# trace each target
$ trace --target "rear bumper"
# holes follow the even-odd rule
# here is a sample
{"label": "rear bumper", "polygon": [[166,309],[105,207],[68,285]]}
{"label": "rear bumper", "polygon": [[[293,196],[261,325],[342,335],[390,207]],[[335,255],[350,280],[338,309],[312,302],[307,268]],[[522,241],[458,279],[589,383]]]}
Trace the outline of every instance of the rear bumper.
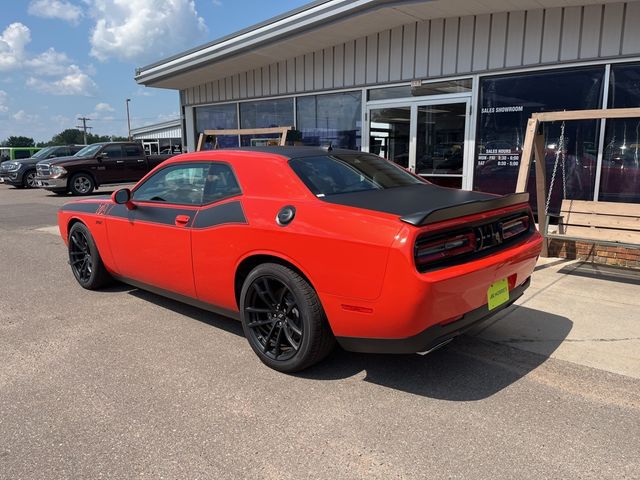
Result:
{"label": "rear bumper", "polygon": [[419,333],[410,337],[389,339],[376,338],[336,337],[341,347],[348,351],[364,353],[405,354],[428,351],[463,333],[467,330],[484,322],[492,317],[497,313],[511,305],[519,298],[530,285],[530,277],[525,282],[510,291],[509,301],[494,310],[489,311],[488,306],[484,305],[463,315],[459,320],[443,325],[438,324],[427,328]]}

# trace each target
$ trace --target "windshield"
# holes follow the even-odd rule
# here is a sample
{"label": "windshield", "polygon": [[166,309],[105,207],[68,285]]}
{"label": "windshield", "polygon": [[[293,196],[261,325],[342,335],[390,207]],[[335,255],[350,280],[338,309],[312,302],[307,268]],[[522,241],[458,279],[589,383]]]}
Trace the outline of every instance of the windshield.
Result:
{"label": "windshield", "polygon": [[101,147],[102,149],[103,144],[93,144],[85,147],[76,153],[74,156],[79,157],[84,157],[93,156]]}
{"label": "windshield", "polygon": [[342,154],[292,159],[289,163],[291,167],[310,190],[318,197],[369,190],[379,190],[424,183],[421,179],[414,176],[400,167],[380,157],[370,154]]}
{"label": "windshield", "polygon": [[42,159],[43,158],[47,158],[48,156],[56,147],[46,147],[32,155],[32,158]]}

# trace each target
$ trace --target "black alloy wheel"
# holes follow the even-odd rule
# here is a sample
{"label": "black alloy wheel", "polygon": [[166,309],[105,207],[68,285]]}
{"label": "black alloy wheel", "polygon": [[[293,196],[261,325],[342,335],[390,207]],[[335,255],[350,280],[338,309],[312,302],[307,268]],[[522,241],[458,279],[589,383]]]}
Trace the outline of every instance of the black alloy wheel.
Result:
{"label": "black alloy wheel", "polygon": [[244,283],[241,295],[241,313],[244,332],[253,350],[266,365],[283,372],[295,372],[308,367],[324,358],[331,350],[335,342],[317,294],[305,279],[288,267],[277,264],[262,264],[255,268],[249,275]]}
{"label": "black alloy wheel", "polygon": [[73,274],[80,285],[84,288],[92,290],[103,286],[110,282],[111,278],[103,264],[93,239],[87,227],[81,223],[76,223],[72,227],[69,233],[69,242],[68,247],[69,261]]}
{"label": "black alloy wheel", "polygon": [[72,194],[78,196],[91,194],[95,188],[95,183],[92,177],[89,174],[79,173],[70,178],[69,184],[69,188]]}
{"label": "black alloy wheel", "polygon": [[31,170],[26,172],[23,176],[23,180],[22,182],[24,187],[28,189],[35,188],[36,186],[35,179],[36,175],[36,171],[35,170]]}

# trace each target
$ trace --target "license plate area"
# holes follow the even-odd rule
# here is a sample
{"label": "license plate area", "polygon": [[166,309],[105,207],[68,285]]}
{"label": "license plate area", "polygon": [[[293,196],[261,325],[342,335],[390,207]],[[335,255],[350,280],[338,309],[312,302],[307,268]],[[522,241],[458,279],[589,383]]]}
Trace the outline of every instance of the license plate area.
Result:
{"label": "license plate area", "polygon": [[488,309],[492,310],[508,302],[510,297],[509,296],[509,283],[507,278],[499,280],[490,285],[487,291]]}

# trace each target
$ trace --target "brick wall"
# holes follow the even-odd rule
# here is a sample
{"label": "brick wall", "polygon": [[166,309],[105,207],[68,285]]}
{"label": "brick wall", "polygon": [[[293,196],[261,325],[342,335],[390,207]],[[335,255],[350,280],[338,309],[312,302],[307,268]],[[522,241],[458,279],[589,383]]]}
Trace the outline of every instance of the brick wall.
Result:
{"label": "brick wall", "polygon": [[640,269],[640,249],[629,248],[588,243],[569,240],[551,239],[548,247],[550,256],[571,259],[578,259],[597,263],[631,268]]}

